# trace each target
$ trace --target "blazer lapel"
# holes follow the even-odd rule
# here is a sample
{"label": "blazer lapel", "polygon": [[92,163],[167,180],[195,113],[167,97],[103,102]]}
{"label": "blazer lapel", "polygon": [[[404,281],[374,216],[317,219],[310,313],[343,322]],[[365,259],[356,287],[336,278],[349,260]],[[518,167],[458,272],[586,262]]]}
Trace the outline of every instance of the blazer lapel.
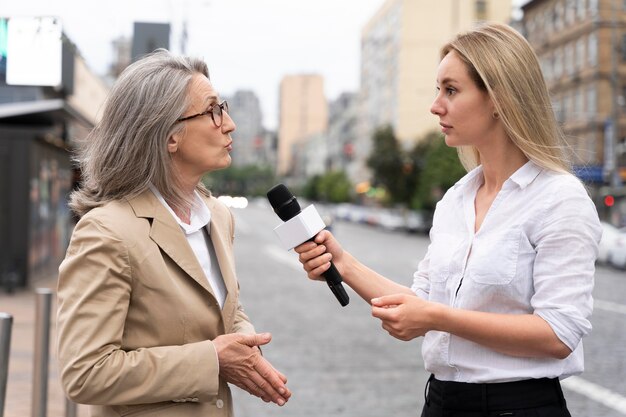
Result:
{"label": "blazer lapel", "polygon": [[150,237],[179,267],[215,298],[215,296],[199,263],[188,242],[182,230],[170,213],[158,200],[150,190],[147,190],[129,201],[137,217],[149,218],[153,219],[151,224]]}
{"label": "blazer lapel", "polygon": [[214,200],[205,200],[211,212],[211,217],[209,234],[214,248],[224,283],[227,290],[227,294],[223,308],[223,312],[226,328],[229,329],[234,318],[234,309],[236,301],[237,287],[238,284],[236,279],[232,251],[229,244],[231,238],[229,232],[224,226],[229,224],[230,220],[223,215],[220,210],[214,210]]}

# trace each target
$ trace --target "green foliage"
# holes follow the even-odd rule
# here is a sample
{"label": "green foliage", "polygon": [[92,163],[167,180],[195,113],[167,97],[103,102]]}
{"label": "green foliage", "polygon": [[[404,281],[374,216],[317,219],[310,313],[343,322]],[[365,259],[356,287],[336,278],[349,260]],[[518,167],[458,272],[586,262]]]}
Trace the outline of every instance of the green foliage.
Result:
{"label": "green foliage", "polygon": [[203,183],[213,192],[218,195],[264,196],[269,189],[275,184],[275,176],[272,168],[268,166],[263,166],[249,165],[241,167],[233,167],[223,170],[211,172],[203,177]]}
{"label": "green foliage", "polygon": [[386,126],[377,130],[373,136],[373,149],[366,163],[372,170],[373,177],[372,184],[377,187],[382,187],[387,190],[388,204],[399,204],[416,209],[422,209],[433,210],[436,203],[442,196],[444,192],[464,175],[465,171],[458,159],[456,149],[447,146],[443,137],[439,132],[433,132],[429,133],[419,140],[413,148],[408,151],[402,149],[390,126]]}
{"label": "green foliage", "polygon": [[351,194],[352,185],[345,172],[338,170],[330,171],[322,175],[316,175],[310,178],[302,189],[303,196],[310,200],[330,202],[334,203],[347,202],[351,200]]}
{"label": "green foliage", "polygon": [[447,146],[441,134],[435,132],[428,134],[416,148],[420,147],[421,160],[422,166],[417,186],[411,202],[411,206],[416,209],[421,209],[434,210],[436,204],[441,198],[447,189],[454,185],[466,172],[458,158],[457,149]]}
{"label": "green foliage", "polygon": [[410,170],[410,161],[405,168],[406,159],[404,154],[391,126],[387,125],[376,130],[373,136],[373,145],[371,153],[367,160],[367,164],[373,173],[372,185],[376,187],[383,187],[388,191],[389,203],[393,204],[398,203],[406,203],[410,192],[407,186],[405,171]]}

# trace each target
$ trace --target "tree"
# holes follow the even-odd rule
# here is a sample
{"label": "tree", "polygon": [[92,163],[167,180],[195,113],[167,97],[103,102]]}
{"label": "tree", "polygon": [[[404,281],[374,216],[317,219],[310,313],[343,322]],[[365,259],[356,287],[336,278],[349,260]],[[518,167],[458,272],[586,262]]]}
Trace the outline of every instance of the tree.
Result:
{"label": "tree", "polygon": [[274,185],[275,177],[272,169],[268,166],[267,167],[250,165],[241,167],[232,167],[223,170],[211,172],[203,177],[203,183],[217,194],[228,195],[265,196],[266,192]]}
{"label": "tree", "polygon": [[311,200],[322,201],[334,203],[346,202],[351,200],[351,193],[352,185],[345,172],[340,170],[330,171],[322,175],[316,175],[310,178],[302,189],[303,196]]}
{"label": "tree", "polygon": [[466,172],[459,160],[456,149],[446,145],[442,135],[437,132],[431,132],[424,137],[414,148],[414,153],[421,155],[418,165],[420,165],[420,173],[416,189],[411,204],[412,208],[419,209],[434,210],[436,204],[443,195],[445,191],[456,183]]}
{"label": "tree", "polygon": [[375,186],[383,186],[387,191],[390,199],[389,203],[406,203],[410,201],[410,191],[407,189],[405,168],[406,160],[405,156],[391,126],[387,125],[376,130],[372,138],[373,142],[372,151],[367,160],[368,167],[372,170],[373,176],[372,184]]}

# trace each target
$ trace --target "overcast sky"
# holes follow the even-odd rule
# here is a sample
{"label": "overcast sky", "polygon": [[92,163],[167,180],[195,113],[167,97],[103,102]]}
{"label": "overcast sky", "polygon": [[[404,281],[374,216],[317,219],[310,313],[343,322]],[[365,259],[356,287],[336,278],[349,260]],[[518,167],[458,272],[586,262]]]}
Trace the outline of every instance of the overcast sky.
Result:
{"label": "overcast sky", "polygon": [[[357,91],[359,84],[360,34],[363,26],[380,7],[385,0],[112,0],[102,1],[78,0],[2,0],[1,16],[35,16],[50,15],[61,17],[64,31],[75,44],[94,72],[101,74],[106,73],[112,59],[111,41],[121,35],[132,36],[133,21],[169,23],[173,26],[170,50],[180,52],[180,36],[183,20],[187,21],[188,33],[187,54],[203,57],[208,64],[213,84],[222,95],[229,95],[240,89],[251,89],[258,95],[261,102],[265,126],[274,129],[277,124],[278,89],[281,78],[286,74],[303,73],[318,73],[324,77],[326,98],[335,99],[342,91]],[[519,4],[525,0],[512,0]]]}

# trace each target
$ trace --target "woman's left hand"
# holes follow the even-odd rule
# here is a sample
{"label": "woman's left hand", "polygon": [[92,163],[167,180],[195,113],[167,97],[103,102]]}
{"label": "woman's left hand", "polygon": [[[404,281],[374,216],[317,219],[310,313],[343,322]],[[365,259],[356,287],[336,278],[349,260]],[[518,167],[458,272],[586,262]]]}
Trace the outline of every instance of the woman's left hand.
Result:
{"label": "woman's left hand", "polygon": [[382,327],[392,336],[400,340],[407,341],[423,335],[431,329],[429,324],[431,319],[429,307],[433,304],[416,296],[404,294],[395,294],[391,295],[383,296],[371,300],[372,310],[372,315],[382,321]]}

